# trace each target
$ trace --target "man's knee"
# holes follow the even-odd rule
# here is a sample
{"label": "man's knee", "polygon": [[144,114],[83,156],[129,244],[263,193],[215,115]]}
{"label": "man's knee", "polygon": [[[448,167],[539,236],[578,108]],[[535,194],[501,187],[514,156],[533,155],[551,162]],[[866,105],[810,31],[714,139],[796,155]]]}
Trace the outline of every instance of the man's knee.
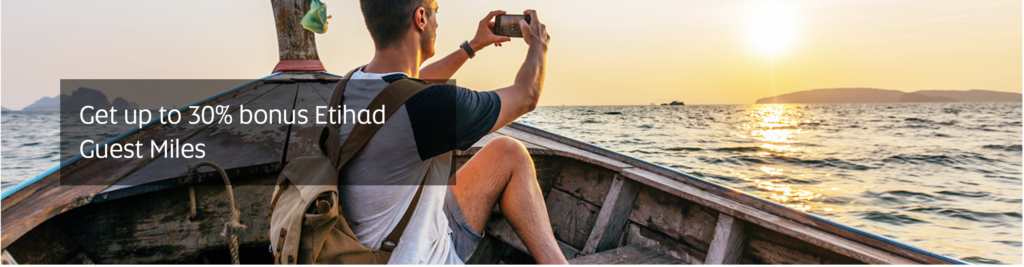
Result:
{"label": "man's knee", "polygon": [[501,136],[492,140],[487,144],[485,146],[497,152],[506,157],[530,157],[526,147],[519,141],[513,138],[505,136]]}

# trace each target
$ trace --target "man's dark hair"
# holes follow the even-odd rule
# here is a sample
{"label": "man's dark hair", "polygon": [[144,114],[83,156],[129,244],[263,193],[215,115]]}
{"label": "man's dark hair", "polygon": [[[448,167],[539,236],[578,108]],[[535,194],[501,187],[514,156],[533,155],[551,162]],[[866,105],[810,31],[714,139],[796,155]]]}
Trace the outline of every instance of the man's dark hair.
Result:
{"label": "man's dark hair", "polygon": [[365,22],[377,49],[383,49],[388,47],[401,41],[404,36],[405,32],[411,25],[414,12],[418,7],[424,7],[428,16],[432,16],[434,11],[429,6],[434,0],[360,0],[361,9],[364,17]]}

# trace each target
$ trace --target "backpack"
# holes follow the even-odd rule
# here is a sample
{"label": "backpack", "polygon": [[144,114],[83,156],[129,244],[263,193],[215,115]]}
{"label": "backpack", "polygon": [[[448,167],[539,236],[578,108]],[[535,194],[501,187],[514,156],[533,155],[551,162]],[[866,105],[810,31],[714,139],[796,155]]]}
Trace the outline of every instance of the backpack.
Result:
{"label": "backpack", "polygon": [[[420,198],[423,187],[422,181],[409,207],[397,225],[382,243],[380,250],[373,250],[362,245],[349,226],[356,223],[345,217],[338,202],[338,175],[341,169],[359,152],[382,125],[378,124],[356,124],[344,143],[340,143],[340,137],[333,124],[322,128],[318,143],[322,153],[318,156],[295,158],[286,165],[279,176],[270,206],[271,212],[269,236],[275,264],[386,264],[406,227]],[[402,79],[387,86],[373,99],[367,109],[383,105],[395,108],[385,108],[385,121],[410,98],[431,85],[423,81],[414,79]],[[351,76],[358,68],[344,76],[335,87],[330,106],[335,107],[341,105],[345,88]]]}

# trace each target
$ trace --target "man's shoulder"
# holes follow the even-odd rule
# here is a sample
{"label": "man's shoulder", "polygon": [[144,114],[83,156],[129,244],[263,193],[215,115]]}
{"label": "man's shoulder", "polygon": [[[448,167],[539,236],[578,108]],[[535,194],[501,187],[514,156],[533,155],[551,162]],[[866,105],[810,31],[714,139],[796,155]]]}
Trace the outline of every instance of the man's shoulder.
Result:
{"label": "man's shoulder", "polygon": [[467,89],[448,84],[432,84],[431,86],[415,95],[406,102],[406,107],[417,107],[436,108],[446,106],[450,106],[454,107],[457,103],[457,100],[460,90],[469,90]]}

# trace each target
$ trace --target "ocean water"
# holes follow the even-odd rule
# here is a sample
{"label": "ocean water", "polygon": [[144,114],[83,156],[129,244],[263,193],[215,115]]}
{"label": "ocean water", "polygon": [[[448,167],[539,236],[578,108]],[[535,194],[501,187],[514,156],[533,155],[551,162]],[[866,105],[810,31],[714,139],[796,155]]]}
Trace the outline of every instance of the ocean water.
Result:
{"label": "ocean water", "polygon": [[541,107],[518,120],[522,123],[657,164],[828,219],[938,253],[976,263],[1021,264],[1022,220],[1022,144],[1021,103],[909,103],[905,104],[777,104],[755,105]]}
{"label": "ocean water", "polygon": [[[1022,220],[1022,144],[1021,103],[930,103],[926,104],[781,104],[758,105],[542,107],[518,120],[523,123],[657,164],[841,223],[938,253],[976,263],[1022,264]],[[57,112],[2,112],[2,131],[2,186],[5,190],[58,164],[59,126]],[[105,141],[117,133],[102,133],[89,137]]]}
{"label": "ocean water", "polygon": [[59,145],[60,137],[59,112],[53,111],[16,111],[12,112],[7,111],[0,113],[0,163],[0,187],[5,191],[11,187],[46,171],[58,165],[60,160]]}

